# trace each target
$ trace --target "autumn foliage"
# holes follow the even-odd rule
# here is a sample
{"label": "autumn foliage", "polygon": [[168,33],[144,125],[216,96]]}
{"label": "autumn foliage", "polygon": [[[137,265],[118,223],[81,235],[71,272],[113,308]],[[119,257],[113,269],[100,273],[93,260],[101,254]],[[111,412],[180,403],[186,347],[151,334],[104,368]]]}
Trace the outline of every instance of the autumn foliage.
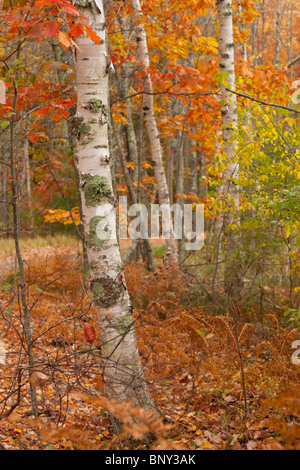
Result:
{"label": "autumn foliage", "polygon": [[[0,107],[0,449],[54,450],[300,450],[299,362],[292,360],[298,350],[300,323],[300,283],[299,222],[300,218],[299,35],[299,6],[296,2],[233,0],[233,43],[228,45],[235,50],[235,91],[237,102],[237,126],[232,135],[238,172],[230,181],[238,196],[235,200],[224,189],[224,175],[231,162],[224,149],[222,118],[228,106],[220,92],[229,85],[219,55],[219,27],[216,4],[210,0],[149,0],[142,2],[142,20],[149,51],[149,68],[138,59],[131,1],[107,1],[105,11],[108,42],[105,77],[109,77],[109,107],[96,99],[96,111],[88,123],[83,122],[77,106],[76,56],[78,38],[85,36],[98,45],[104,44],[83,13],[89,1],[5,0],[0,4],[0,80],[6,93]],[[127,195],[129,203],[157,204],[160,197],[150,139],[146,131],[145,78],[151,81],[154,116],[158,131],[168,195],[172,204],[204,204],[206,242],[200,251],[185,251],[185,240],[178,240],[179,263],[171,264],[164,239],[150,239],[148,245],[128,239],[119,241],[121,258],[114,282],[96,290],[87,258],[87,243],[94,252],[102,250],[98,261],[106,268],[112,258],[110,248],[99,242],[93,247],[95,227],[84,233],[83,205],[87,183],[78,170],[78,144],[84,155],[96,127],[107,125],[110,143],[93,147],[98,166],[105,163],[110,169],[116,197]],[[114,314],[107,308],[104,323],[100,319],[106,296],[114,298],[128,289],[132,318],[113,340],[118,345],[134,328],[144,375],[156,409],[147,409],[128,401],[108,400],[105,379],[107,365],[101,333]],[[239,266],[243,283],[241,295],[236,299],[223,287],[229,263]],[[230,254],[226,243],[231,232],[238,242]],[[233,215],[229,226],[224,226],[229,213]],[[36,418],[32,398],[36,397]]]}

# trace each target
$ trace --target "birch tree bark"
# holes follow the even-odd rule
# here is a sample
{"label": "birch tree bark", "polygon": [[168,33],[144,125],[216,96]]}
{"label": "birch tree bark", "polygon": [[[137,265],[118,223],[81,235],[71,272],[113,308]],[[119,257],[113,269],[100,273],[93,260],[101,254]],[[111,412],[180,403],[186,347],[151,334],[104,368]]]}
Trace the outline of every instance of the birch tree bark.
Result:
{"label": "birch tree bark", "polygon": [[239,253],[240,247],[240,241],[236,231],[230,226],[233,224],[238,227],[240,223],[239,206],[239,189],[235,182],[239,172],[239,167],[236,155],[237,145],[235,134],[237,127],[237,107],[236,96],[225,88],[235,91],[235,76],[234,53],[232,9],[232,0],[217,0],[218,15],[219,21],[219,46],[220,68],[221,73],[225,75],[224,81],[227,85],[222,85],[222,132],[224,151],[226,155],[226,167],[223,173],[223,184],[221,190],[223,199],[226,204],[226,208],[223,215],[223,225],[226,241],[226,254],[224,278],[225,291],[233,298],[240,299],[242,294],[243,284],[242,264]]}
{"label": "birch tree bark", "polygon": [[280,49],[280,37],[281,17],[281,0],[276,0],[276,35],[275,48],[275,52],[274,63],[277,68],[279,67]]}
{"label": "birch tree bark", "polygon": [[[251,27],[252,33],[252,53],[253,65],[254,67],[258,65],[258,22],[257,17],[252,23]],[[255,8],[257,11],[257,2],[255,2]]]}
{"label": "birch tree bark", "polygon": [[[293,23],[294,7],[293,0],[291,0],[290,7],[289,30],[290,28],[289,43],[289,63],[292,63],[293,59]],[[293,76],[293,65],[291,65],[290,70],[290,77],[292,80]]]}
{"label": "birch tree bark", "polygon": [[116,232],[115,199],[111,173],[108,139],[108,82],[107,67],[106,22],[102,0],[79,0],[77,5],[89,21],[89,25],[93,28],[103,42],[99,44],[84,36],[77,38],[77,113],[73,120],[73,133],[77,140],[76,156],[80,181],[83,218],[90,272],[89,279],[94,301],[97,307],[101,338],[101,348],[103,360],[103,372],[106,394],[110,399],[129,400],[145,408],[155,408],[146,384],[140,359],[133,324],[132,309],[122,269],[120,252]]}
{"label": "birch tree bark", "polygon": [[261,64],[264,65],[265,61],[265,16],[266,18],[265,11],[265,0],[262,0],[261,7],[261,19],[262,23],[261,30]]}
{"label": "birch tree bark", "polygon": [[163,157],[160,139],[154,112],[153,91],[151,77],[148,71],[150,65],[147,38],[143,22],[143,14],[139,0],[131,0],[131,4],[133,12],[135,26],[136,40],[136,54],[146,72],[144,83],[143,108],[146,126],[149,137],[154,168],[154,173],[158,191],[159,203],[160,205],[164,204],[166,209],[164,221],[166,225],[170,227],[170,237],[166,241],[167,250],[170,264],[178,264],[178,251],[176,242],[174,236],[174,229],[171,214],[171,207],[168,187],[163,164]]}

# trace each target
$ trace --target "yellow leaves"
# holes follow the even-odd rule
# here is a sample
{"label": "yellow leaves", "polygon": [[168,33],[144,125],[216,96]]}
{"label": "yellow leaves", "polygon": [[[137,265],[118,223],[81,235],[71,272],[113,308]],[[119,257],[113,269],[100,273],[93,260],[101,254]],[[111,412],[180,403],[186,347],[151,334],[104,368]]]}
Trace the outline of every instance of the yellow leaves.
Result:
{"label": "yellow leaves", "polygon": [[153,168],[151,164],[147,161],[143,161],[142,164],[143,168],[147,169],[151,169]]}
{"label": "yellow leaves", "polygon": [[260,176],[260,181],[264,182],[268,181],[269,178],[268,175],[265,174]]}
{"label": "yellow leaves", "polygon": [[204,450],[213,450],[214,447],[213,446],[210,442],[204,442],[203,445]]}
{"label": "yellow leaves", "polygon": [[197,42],[197,46],[201,51],[207,55],[211,55],[218,54],[218,44],[215,38],[213,37],[205,37],[203,36],[199,38]]}
{"label": "yellow leaves", "polygon": [[286,116],[285,121],[288,125],[292,127],[296,125],[296,121],[292,118],[291,117],[287,117]]}
{"label": "yellow leaves", "polygon": [[133,171],[136,167],[136,165],[133,161],[131,162],[127,162],[126,165],[127,163],[127,168],[131,168]]}
{"label": "yellow leaves", "polygon": [[55,210],[51,209],[46,210],[46,214],[44,217],[44,222],[55,223],[60,223],[64,225],[69,225],[74,223],[74,221],[76,225],[80,225],[80,216],[79,209],[80,208],[76,207],[71,210],[71,214],[70,215],[70,211],[68,211],[60,209]]}

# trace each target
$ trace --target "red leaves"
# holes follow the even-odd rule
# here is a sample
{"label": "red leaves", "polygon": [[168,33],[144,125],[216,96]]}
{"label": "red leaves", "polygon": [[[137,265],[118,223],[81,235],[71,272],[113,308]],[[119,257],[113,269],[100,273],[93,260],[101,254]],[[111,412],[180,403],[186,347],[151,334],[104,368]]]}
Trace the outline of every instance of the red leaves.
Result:
{"label": "red leaves", "polygon": [[72,105],[74,101],[65,99],[66,100],[60,100],[50,101],[47,105],[42,107],[36,112],[37,116],[45,116],[46,114],[50,115],[51,113],[51,119],[55,121],[59,121],[63,118],[67,118],[69,117],[69,113],[65,108],[69,109]]}
{"label": "red leaves", "polygon": [[28,140],[34,143],[34,142],[38,142],[40,138],[38,134],[31,134],[28,138]]}
{"label": "red leaves", "polygon": [[68,3],[69,4],[65,4],[61,5],[61,9],[65,12],[71,15],[75,16],[79,16],[79,13],[76,7]]}
{"label": "red leaves", "polygon": [[69,32],[69,35],[73,38],[79,37],[80,36],[84,34],[84,28],[82,24],[78,23],[71,25]]}
{"label": "red leaves", "polygon": [[52,22],[50,22],[46,24],[43,30],[43,35],[47,37],[52,38],[56,36],[57,34],[59,24]]}
{"label": "red leaves", "polygon": [[189,384],[189,380],[188,376],[186,376],[179,381],[181,383],[187,384],[188,382]]}
{"label": "red leaves", "polygon": [[87,323],[85,323],[84,326],[84,335],[86,340],[89,344],[93,344],[95,340],[96,336],[96,331],[94,327],[89,327]]}

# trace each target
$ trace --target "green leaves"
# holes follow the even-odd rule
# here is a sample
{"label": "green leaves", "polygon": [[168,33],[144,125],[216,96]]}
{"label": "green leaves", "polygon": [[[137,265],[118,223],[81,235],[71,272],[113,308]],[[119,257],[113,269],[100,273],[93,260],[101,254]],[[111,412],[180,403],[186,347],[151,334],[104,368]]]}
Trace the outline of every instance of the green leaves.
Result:
{"label": "green leaves", "polygon": [[0,125],[3,130],[7,128],[10,124],[10,122],[8,121],[2,121],[1,123],[0,121]]}
{"label": "green leaves", "polygon": [[298,328],[299,332],[300,330],[300,309],[295,309],[291,308],[284,312],[284,317],[286,317],[288,322],[293,324],[294,326]]}

